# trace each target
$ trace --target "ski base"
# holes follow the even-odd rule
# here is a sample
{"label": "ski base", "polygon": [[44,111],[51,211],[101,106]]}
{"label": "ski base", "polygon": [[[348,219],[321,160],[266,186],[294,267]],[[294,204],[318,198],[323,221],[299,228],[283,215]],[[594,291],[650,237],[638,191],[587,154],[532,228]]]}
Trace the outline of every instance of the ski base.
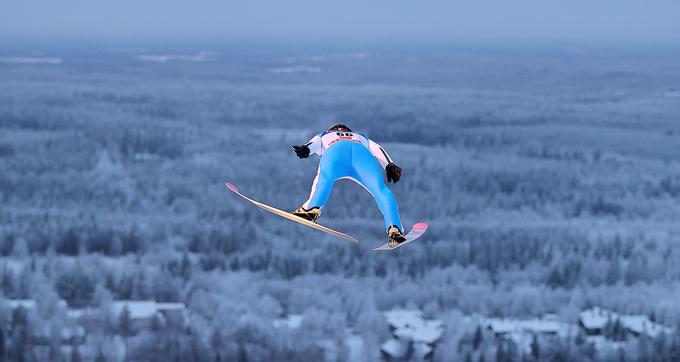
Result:
{"label": "ski base", "polygon": [[360,241],[351,236],[316,223],[294,215],[292,213],[282,210],[276,208],[250,198],[244,195],[230,182],[226,182],[226,187],[237,195],[264,210],[284,218],[304,225],[337,237],[357,243]]}

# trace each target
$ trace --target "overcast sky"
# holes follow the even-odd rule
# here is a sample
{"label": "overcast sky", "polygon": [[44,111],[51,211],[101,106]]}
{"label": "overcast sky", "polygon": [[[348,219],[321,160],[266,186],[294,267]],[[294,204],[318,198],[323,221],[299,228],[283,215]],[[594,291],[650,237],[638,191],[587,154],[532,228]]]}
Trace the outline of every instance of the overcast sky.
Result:
{"label": "overcast sky", "polygon": [[235,0],[231,1],[203,0],[186,1],[174,0],[61,0],[55,1],[33,0],[9,0],[0,5],[0,34],[6,36],[37,37],[71,36],[89,38],[122,38],[127,37],[162,38],[197,37],[233,39],[313,40],[334,39],[350,41],[392,40],[397,41],[428,41],[437,42],[491,40],[500,41],[550,41],[554,40],[625,43],[680,43],[680,0],[478,0],[474,1],[330,0]]}

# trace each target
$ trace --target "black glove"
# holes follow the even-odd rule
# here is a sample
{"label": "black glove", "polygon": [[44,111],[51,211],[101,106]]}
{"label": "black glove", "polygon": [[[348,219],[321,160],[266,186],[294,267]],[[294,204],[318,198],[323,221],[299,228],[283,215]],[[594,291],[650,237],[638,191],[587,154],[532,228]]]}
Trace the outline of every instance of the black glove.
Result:
{"label": "black glove", "polygon": [[292,146],[298,157],[302,159],[303,158],[305,158],[309,157],[310,153],[310,150],[308,146],[304,145],[299,145],[301,146]]}
{"label": "black glove", "polygon": [[386,167],[386,171],[387,181],[396,183],[400,180],[402,172],[402,169],[394,163],[389,163]]}

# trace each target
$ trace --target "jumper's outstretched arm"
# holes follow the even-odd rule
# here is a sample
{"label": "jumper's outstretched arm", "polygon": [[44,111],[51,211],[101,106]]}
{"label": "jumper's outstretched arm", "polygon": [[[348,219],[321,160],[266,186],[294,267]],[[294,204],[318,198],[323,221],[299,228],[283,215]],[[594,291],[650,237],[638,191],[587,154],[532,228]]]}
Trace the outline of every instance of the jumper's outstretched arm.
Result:
{"label": "jumper's outstretched arm", "polygon": [[321,148],[322,144],[320,135],[316,135],[310,139],[306,144],[291,146],[294,150],[299,158],[307,158],[311,154],[315,154],[320,155]]}
{"label": "jumper's outstretched arm", "polygon": [[393,163],[392,159],[382,147],[377,143],[372,140],[369,140],[369,149],[372,155],[379,161],[380,165],[384,168],[390,163]]}
{"label": "jumper's outstretched arm", "polygon": [[369,139],[369,149],[371,153],[379,162],[381,166],[385,169],[388,182],[393,182],[395,183],[399,181],[401,177],[402,171],[400,167],[396,165],[386,151],[377,143]]}

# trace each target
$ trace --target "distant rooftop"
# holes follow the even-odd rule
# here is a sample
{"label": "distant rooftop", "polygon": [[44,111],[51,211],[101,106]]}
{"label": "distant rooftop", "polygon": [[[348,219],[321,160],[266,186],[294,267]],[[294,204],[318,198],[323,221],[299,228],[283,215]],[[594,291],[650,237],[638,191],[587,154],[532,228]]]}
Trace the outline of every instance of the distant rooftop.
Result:
{"label": "distant rooftop", "polygon": [[597,307],[595,307],[581,312],[580,317],[581,324],[588,329],[601,329],[605,327],[608,321],[612,321],[619,320],[623,327],[636,334],[643,334],[654,337],[661,333],[668,333],[672,332],[672,328],[653,321],[646,315],[621,315],[613,311]]}
{"label": "distant rooftop", "polygon": [[183,310],[187,307],[182,303],[158,303],[154,301],[146,300],[121,300],[112,302],[112,308],[115,314],[119,315],[123,310],[127,306],[131,319],[140,319],[151,318],[159,312],[171,310]]}
{"label": "distant rooftop", "polygon": [[413,351],[414,355],[421,359],[428,354],[433,351],[432,345],[440,339],[444,331],[444,326],[442,321],[425,319],[422,312],[418,310],[400,309],[394,309],[383,313],[387,322],[393,330],[393,338],[387,340],[381,346],[381,350],[393,358],[402,358],[411,356],[406,356],[409,343],[413,343]]}
{"label": "distant rooftop", "polygon": [[36,303],[34,300],[30,299],[17,299],[13,300],[11,299],[7,299],[6,302],[9,306],[13,309],[20,307],[20,306],[26,309],[32,309],[36,307]]}
{"label": "distant rooftop", "polygon": [[561,322],[553,315],[548,315],[542,318],[522,319],[507,318],[509,319],[495,318],[488,318],[482,319],[481,324],[499,334],[522,332],[527,332],[549,334],[558,334],[566,329],[567,325]]}
{"label": "distant rooftop", "polygon": [[596,307],[580,312],[580,320],[583,326],[588,329],[598,329],[603,328],[610,319],[612,319],[613,315],[614,314],[610,311],[599,307]]}
{"label": "distant rooftop", "polygon": [[387,322],[394,330],[394,335],[401,339],[409,339],[415,342],[422,342],[428,344],[434,343],[442,336],[444,329],[443,323],[438,320],[426,320],[420,310],[395,309],[384,313]]}

